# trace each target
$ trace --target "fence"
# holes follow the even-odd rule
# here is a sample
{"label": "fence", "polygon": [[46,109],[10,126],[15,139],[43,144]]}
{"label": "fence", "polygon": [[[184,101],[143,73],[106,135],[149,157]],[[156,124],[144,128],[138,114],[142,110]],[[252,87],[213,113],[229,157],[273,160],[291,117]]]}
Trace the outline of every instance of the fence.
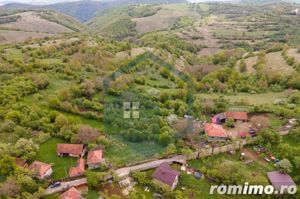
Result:
{"label": "fence", "polygon": [[242,141],[237,141],[231,144],[226,145],[218,147],[212,147],[203,149],[203,147],[200,151],[200,153],[196,152],[195,152],[187,157],[188,160],[196,159],[199,158],[197,157],[202,158],[215,155],[222,153],[224,153],[239,149],[246,145],[247,144],[246,140],[240,140]]}

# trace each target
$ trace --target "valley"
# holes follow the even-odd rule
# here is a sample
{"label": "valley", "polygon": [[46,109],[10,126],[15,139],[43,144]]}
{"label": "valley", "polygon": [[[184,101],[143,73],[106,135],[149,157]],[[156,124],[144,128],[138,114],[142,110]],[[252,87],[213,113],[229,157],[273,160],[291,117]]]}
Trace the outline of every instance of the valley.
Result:
{"label": "valley", "polygon": [[112,1],[90,1],[68,2],[46,5],[33,5],[17,3],[5,4],[0,10],[0,198],[33,199],[61,199],[70,197],[92,199],[150,199],[154,198],[177,199],[210,199],[299,198],[299,192],[292,194],[209,194],[212,185],[243,185],[246,181],[253,185],[275,185],[271,175],[281,175],[299,190],[300,176],[300,128],[299,124],[300,104],[300,14],[295,12],[300,4],[273,0],[266,2],[257,1],[192,3],[184,0],[133,0],[116,0]]}

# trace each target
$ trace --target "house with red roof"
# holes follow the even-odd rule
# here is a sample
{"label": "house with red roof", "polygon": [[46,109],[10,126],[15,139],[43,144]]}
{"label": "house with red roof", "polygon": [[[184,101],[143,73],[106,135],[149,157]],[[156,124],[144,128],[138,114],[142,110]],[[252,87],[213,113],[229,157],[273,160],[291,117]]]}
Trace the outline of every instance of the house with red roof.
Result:
{"label": "house with red roof", "polygon": [[226,130],[220,125],[219,125],[212,123],[205,123],[204,126],[204,130],[208,137],[208,141],[210,142],[217,141],[225,141],[229,138],[228,137]]}
{"label": "house with red roof", "polygon": [[267,173],[268,178],[271,183],[276,190],[281,190],[281,187],[285,186],[296,186],[295,182],[293,180],[288,174],[282,173],[278,171],[272,171]]}
{"label": "house with red roof", "polygon": [[61,156],[79,157],[83,157],[86,151],[86,149],[84,145],[82,144],[58,144],[56,150],[58,155]]}
{"label": "house with red roof", "polygon": [[51,176],[51,175],[53,171],[52,170],[52,166],[50,164],[42,163],[44,162],[35,161],[29,166],[29,170],[31,170],[34,174],[35,177],[39,179],[44,179]]}
{"label": "house with red roof", "polygon": [[156,169],[152,175],[154,182],[155,182],[159,185],[164,184],[162,185],[166,185],[171,188],[170,189],[171,191],[175,189],[178,183],[178,178],[180,174],[180,173],[172,169],[169,164],[165,163],[163,163]]}
{"label": "house with red roof", "polygon": [[81,194],[76,188],[73,187],[67,190],[67,191],[60,195],[58,199],[84,199],[84,198]]}
{"label": "house with red roof", "polygon": [[103,158],[103,152],[100,148],[99,150],[94,150],[89,152],[88,154],[87,161],[87,165],[89,169],[94,169],[99,168],[101,163],[102,163],[104,159]]}
{"label": "house with red roof", "polygon": [[82,158],[80,158],[77,162],[77,163],[76,167],[71,167],[69,170],[69,177],[78,177],[84,175],[85,169],[85,160]]}
{"label": "house with red roof", "polygon": [[248,121],[248,113],[246,112],[226,112],[224,113],[227,120],[228,119],[232,119],[236,121],[244,121],[244,122]]}

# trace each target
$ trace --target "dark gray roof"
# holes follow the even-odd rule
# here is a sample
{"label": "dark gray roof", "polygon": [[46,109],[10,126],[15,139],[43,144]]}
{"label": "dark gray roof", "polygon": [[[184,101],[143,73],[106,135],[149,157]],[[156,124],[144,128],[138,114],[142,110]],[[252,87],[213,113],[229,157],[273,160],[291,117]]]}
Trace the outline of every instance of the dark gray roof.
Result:
{"label": "dark gray roof", "polygon": [[287,174],[279,172],[280,171],[271,171],[273,172],[268,172],[267,175],[271,183],[274,187],[274,188],[279,189],[280,189],[281,186],[289,186],[296,185],[292,178]]}

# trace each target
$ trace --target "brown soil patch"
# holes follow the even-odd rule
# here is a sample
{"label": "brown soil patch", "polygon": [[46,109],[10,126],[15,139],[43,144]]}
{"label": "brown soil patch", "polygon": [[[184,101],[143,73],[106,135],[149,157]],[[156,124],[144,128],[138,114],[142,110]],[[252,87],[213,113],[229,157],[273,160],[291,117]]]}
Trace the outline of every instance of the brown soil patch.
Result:
{"label": "brown soil patch", "polygon": [[289,49],[288,51],[288,55],[295,58],[296,62],[300,63],[300,52],[299,54],[298,49]]}
{"label": "brown soil patch", "polygon": [[111,185],[108,184],[101,186],[99,190],[102,192],[107,193],[109,195],[114,195],[112,194],[120,196],[121,199],[126,199],[127,197],[122,194],[122,190],[120,188],[117,184],[113,184]]}
{"label": "brown soil patch", "polygon": [[[256,71],[253,67],[257,62],[257,56],[253,56],[255,57],[250,57],[246,59],[245,60],[246,68],[246,72],[250,73],[254,73]],[[239,60],[237,65],[240,66],[240,62]],[[239,68],[238,69],[239,71]]]}
{"label": "brown soil patch", "polygon": [[281,54],[281,52],[274,52],[266,55],[266,70],[268,71],[272,70],[271,71],[282,73],[289,73],[289,74],[297,72],[291,67],[293,66],[289,66],[284,59]]}
{"label": "brown soil patch", "polygon": [[34,39],[38,39],[42,38],[49,37],[57,36],[57,34],[38,33],[32,32],[15,31],[9,30],[8,30],[0,30],[0,44],[8,44],[15,43],[24,42],[27,40]]}

